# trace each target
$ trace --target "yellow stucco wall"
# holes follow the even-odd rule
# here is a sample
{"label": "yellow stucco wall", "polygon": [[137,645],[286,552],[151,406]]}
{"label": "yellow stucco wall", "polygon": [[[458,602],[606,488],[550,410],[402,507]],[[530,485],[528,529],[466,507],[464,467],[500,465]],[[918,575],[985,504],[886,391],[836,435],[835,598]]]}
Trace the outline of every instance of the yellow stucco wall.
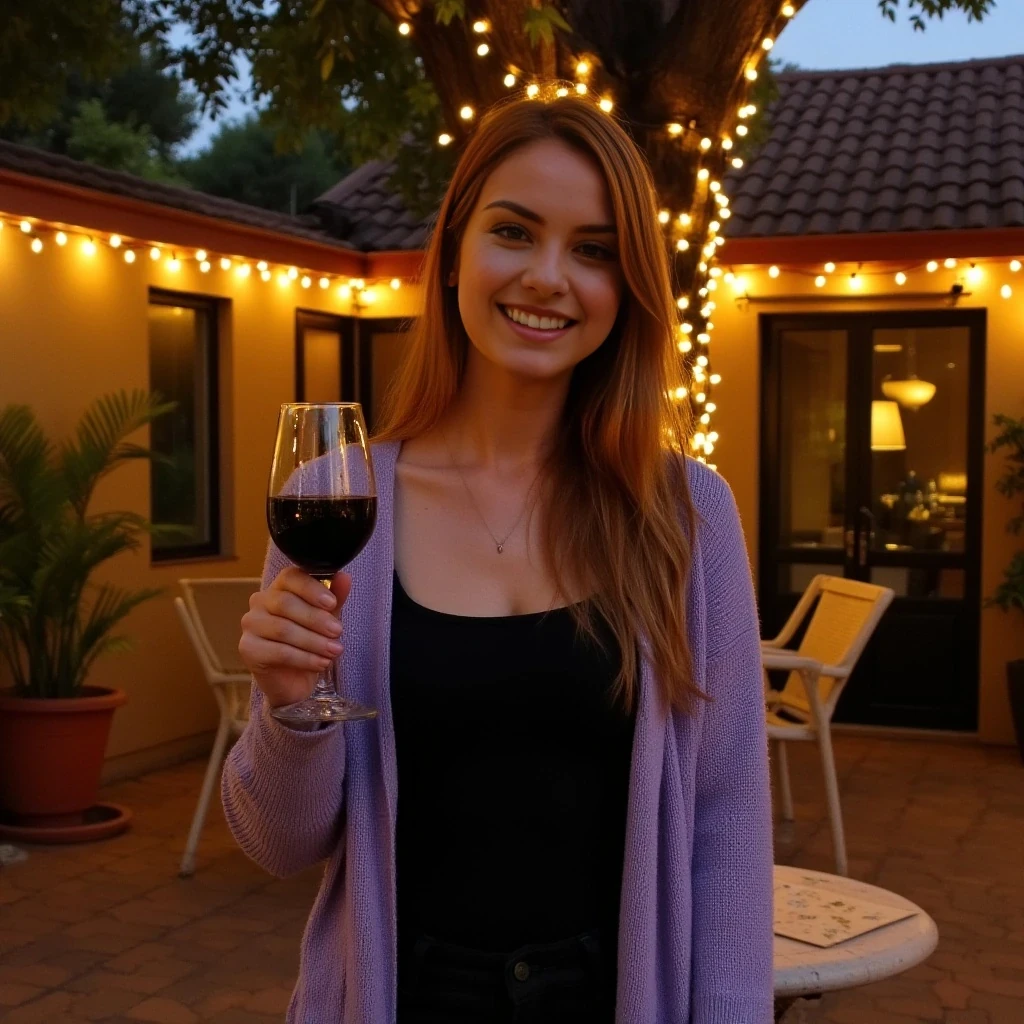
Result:
{"label": "yellow stucco wall", "polygon": [[[739,292],[723,279],[716,293],[711,368],[723,376],[714,396],[717,407],[713,429],[721,436],[712,458],[736,494],[753,562],[756,567],[759,522],[760,356],[759,318],[763,315],[882,311],[948,308],[941,299],[891,301],[889,295],[947,290],[968,266],[962,262],[956,270],[912,271],[902,288],[894,282],[895,267],[866,264],[861,269],[863,284],[860,295],[887,297],[844,302],[842,297],[850,294],[849,276],[853,268],[841,265],[823,289],[813,283],[821,267],[784,268],[777,279],[769,277],[766,266],[732,268],[745,278],[746,292],[755,297],[814,296],[814,303],[777,301],[768,305],[738,300]],[[973,294],[959,302],[958,309],[987,309],[985,408],[986,438],[993,436],[992,415],[1001,412],[1016,416],[1024,415],[1024,272],[1012,273],[1007,260],[978,262],[983,280],[964,285]],[[1005,676],[1005,662],[1024,656],[1024,623],[993,608],[982,611],[979,726],[980,739],[994,743],[1013,743]],[[1015,539],[1005,533],[1005,523],[1015,508],[993,488],[1002,466],[1001,456],[986,455],[983,498],[982,592],[989,595],[999,583],[1004,568],[1015,550]],[[1014,294],[1006,300],[1000,292],[1009,283]]]}
{"label": "yellow stucco wall", "polygon": [[[279,404],[294,399],[295,309],[301,308],[347,315],[353,310],[335,291],[261,281],[255,273],[244,279],[216,268],[202,275],[195,260],[183,258],[177,273],[141,254],[134,265],[126,265],[120,254],[103,244],[88,258],[74,239],[61,249],[50,240],[40,254],[32,254],[25,237],[9,224],[0,233],[0,404],[28,403],[53,438],[68,434],[87,405],[97,396],[119,388],[148,387],[147,303],[149,287],[227,300],[220,335],[220,419],[225,555],[219,558],[151,565],[148,550],[117,558],[102,569],[102,578],[126,586],[166,587],[164,595],[135,610],[123,628],[139,644],[134,652],[101,659],[90,678],[95,684],[120,686],[129,693],[129,703],[116,715],[108,754],[109,758],[151,748],[210,730],[216,726],[216,707],[171,605],[178,577],[258,575],[267,541],[264,498]],[[128,464],[101,484],[92,509],[129,509],[149,514],[148,464]],[[406,285],[399,291],[378,287],[373,316],[406,316],[415,313],[418,303],[417,288]]]}

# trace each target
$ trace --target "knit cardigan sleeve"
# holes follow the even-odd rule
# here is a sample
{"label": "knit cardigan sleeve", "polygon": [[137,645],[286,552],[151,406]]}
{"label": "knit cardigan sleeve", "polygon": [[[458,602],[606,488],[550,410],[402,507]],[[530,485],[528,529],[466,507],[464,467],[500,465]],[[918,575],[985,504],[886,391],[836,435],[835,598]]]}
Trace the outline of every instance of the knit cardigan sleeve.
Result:
{"label": "knit cardigan sleeve", "polygon": [[[279,877],[289,876],[331,855],[340,835],[346,747],[344,726],[335,722],[311,731],[292,728],[271,717],[261,690],[252,684],[249,723],[227,757],[222,776],[222,798],[228,826],[242,850],[261,867]],[[261,587],[265,590],[289,563],[272,542],[268,549]]]}
{"label": "knit cardigan sleeve", "polygon": [[693,913],[692,1024],[769,1024],[773,1019],[773,871],[772,828],[759,624],[748,558],[734,497],[720,476],[702,468],[692,478],[695,505],[700,516],[697,557],[702,560],[706,600],[706,691],[711,700],[705,706],[696,763],[695,824],[692,871]]}

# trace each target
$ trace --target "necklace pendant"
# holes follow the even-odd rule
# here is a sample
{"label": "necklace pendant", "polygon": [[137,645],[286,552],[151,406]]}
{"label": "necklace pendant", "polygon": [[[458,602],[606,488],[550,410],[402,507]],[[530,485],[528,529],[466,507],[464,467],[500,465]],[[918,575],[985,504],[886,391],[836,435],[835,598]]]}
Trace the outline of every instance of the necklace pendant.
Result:
{"label": "necklace pendant", "polygon": [[498,544],[497,547],[497,553],[501,554],[503,551],[503,544]]}

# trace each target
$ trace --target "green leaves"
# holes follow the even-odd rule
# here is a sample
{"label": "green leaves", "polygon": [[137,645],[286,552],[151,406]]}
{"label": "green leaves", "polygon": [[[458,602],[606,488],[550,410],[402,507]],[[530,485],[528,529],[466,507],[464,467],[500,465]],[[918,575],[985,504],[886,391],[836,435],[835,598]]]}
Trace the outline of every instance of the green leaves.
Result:
{"label": "green leaves", "polygon": [[531,46],[536,47],[542,42],[553,46],[556,29],[567,32],[571,30],[570,26],[560,12],[553,6],[549,4],[543,4],[537,7],[526,9],[524,16],[524,29],[529,40]]}
{"label": "green leaves", "polygon": [[465,19],[465,5],[464,0],[434,0],[435,16],[436,22],[443,25],[449,25],[454,18]]}
{"label": "green leaves", "polygon": [[[909,19],[915,31],[925,31],[927,19],[934,18],[941,20],[946,12],[959,11],[966,14],[968,22],[980,21],[995,8],[995,0],[905,0]],[[878,0],[880,10],[883,16],[895,23],[901,0]]]}
{"label": "green leaves", "polygon": [[118,392],[98,399],[83,415],[73,440],[56,447],[48,440],[28,407],[15,405],[0,409],[0,655],[7,664],[19,694],[40,697],[72,697],[83,684],[90,666],[101,653],[124,648],[126,641],[109,633],[131,610],[157,593],[151,589],[125,590],[107,585],[92,587],[91,576],[98,567],[120,553],[137,550],[151,527],[143,517],[133,512],[87,513],[88,505],[96,483],[126,461],[155,457],[149,450],[127,438],[173,407],[154,395],[138,390]]}

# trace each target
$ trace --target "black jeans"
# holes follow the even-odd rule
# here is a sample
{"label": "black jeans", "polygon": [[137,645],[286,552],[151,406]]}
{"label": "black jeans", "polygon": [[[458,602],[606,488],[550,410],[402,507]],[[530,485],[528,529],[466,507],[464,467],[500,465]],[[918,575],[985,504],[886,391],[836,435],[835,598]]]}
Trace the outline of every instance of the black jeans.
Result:
{"label": "black jeans", "polygon": [[507,955],[462,947],[423,935],[398,955],[398,1024],[613,1024],[616,988],[616,936],[593,930],[556,943],[523,946]]}

